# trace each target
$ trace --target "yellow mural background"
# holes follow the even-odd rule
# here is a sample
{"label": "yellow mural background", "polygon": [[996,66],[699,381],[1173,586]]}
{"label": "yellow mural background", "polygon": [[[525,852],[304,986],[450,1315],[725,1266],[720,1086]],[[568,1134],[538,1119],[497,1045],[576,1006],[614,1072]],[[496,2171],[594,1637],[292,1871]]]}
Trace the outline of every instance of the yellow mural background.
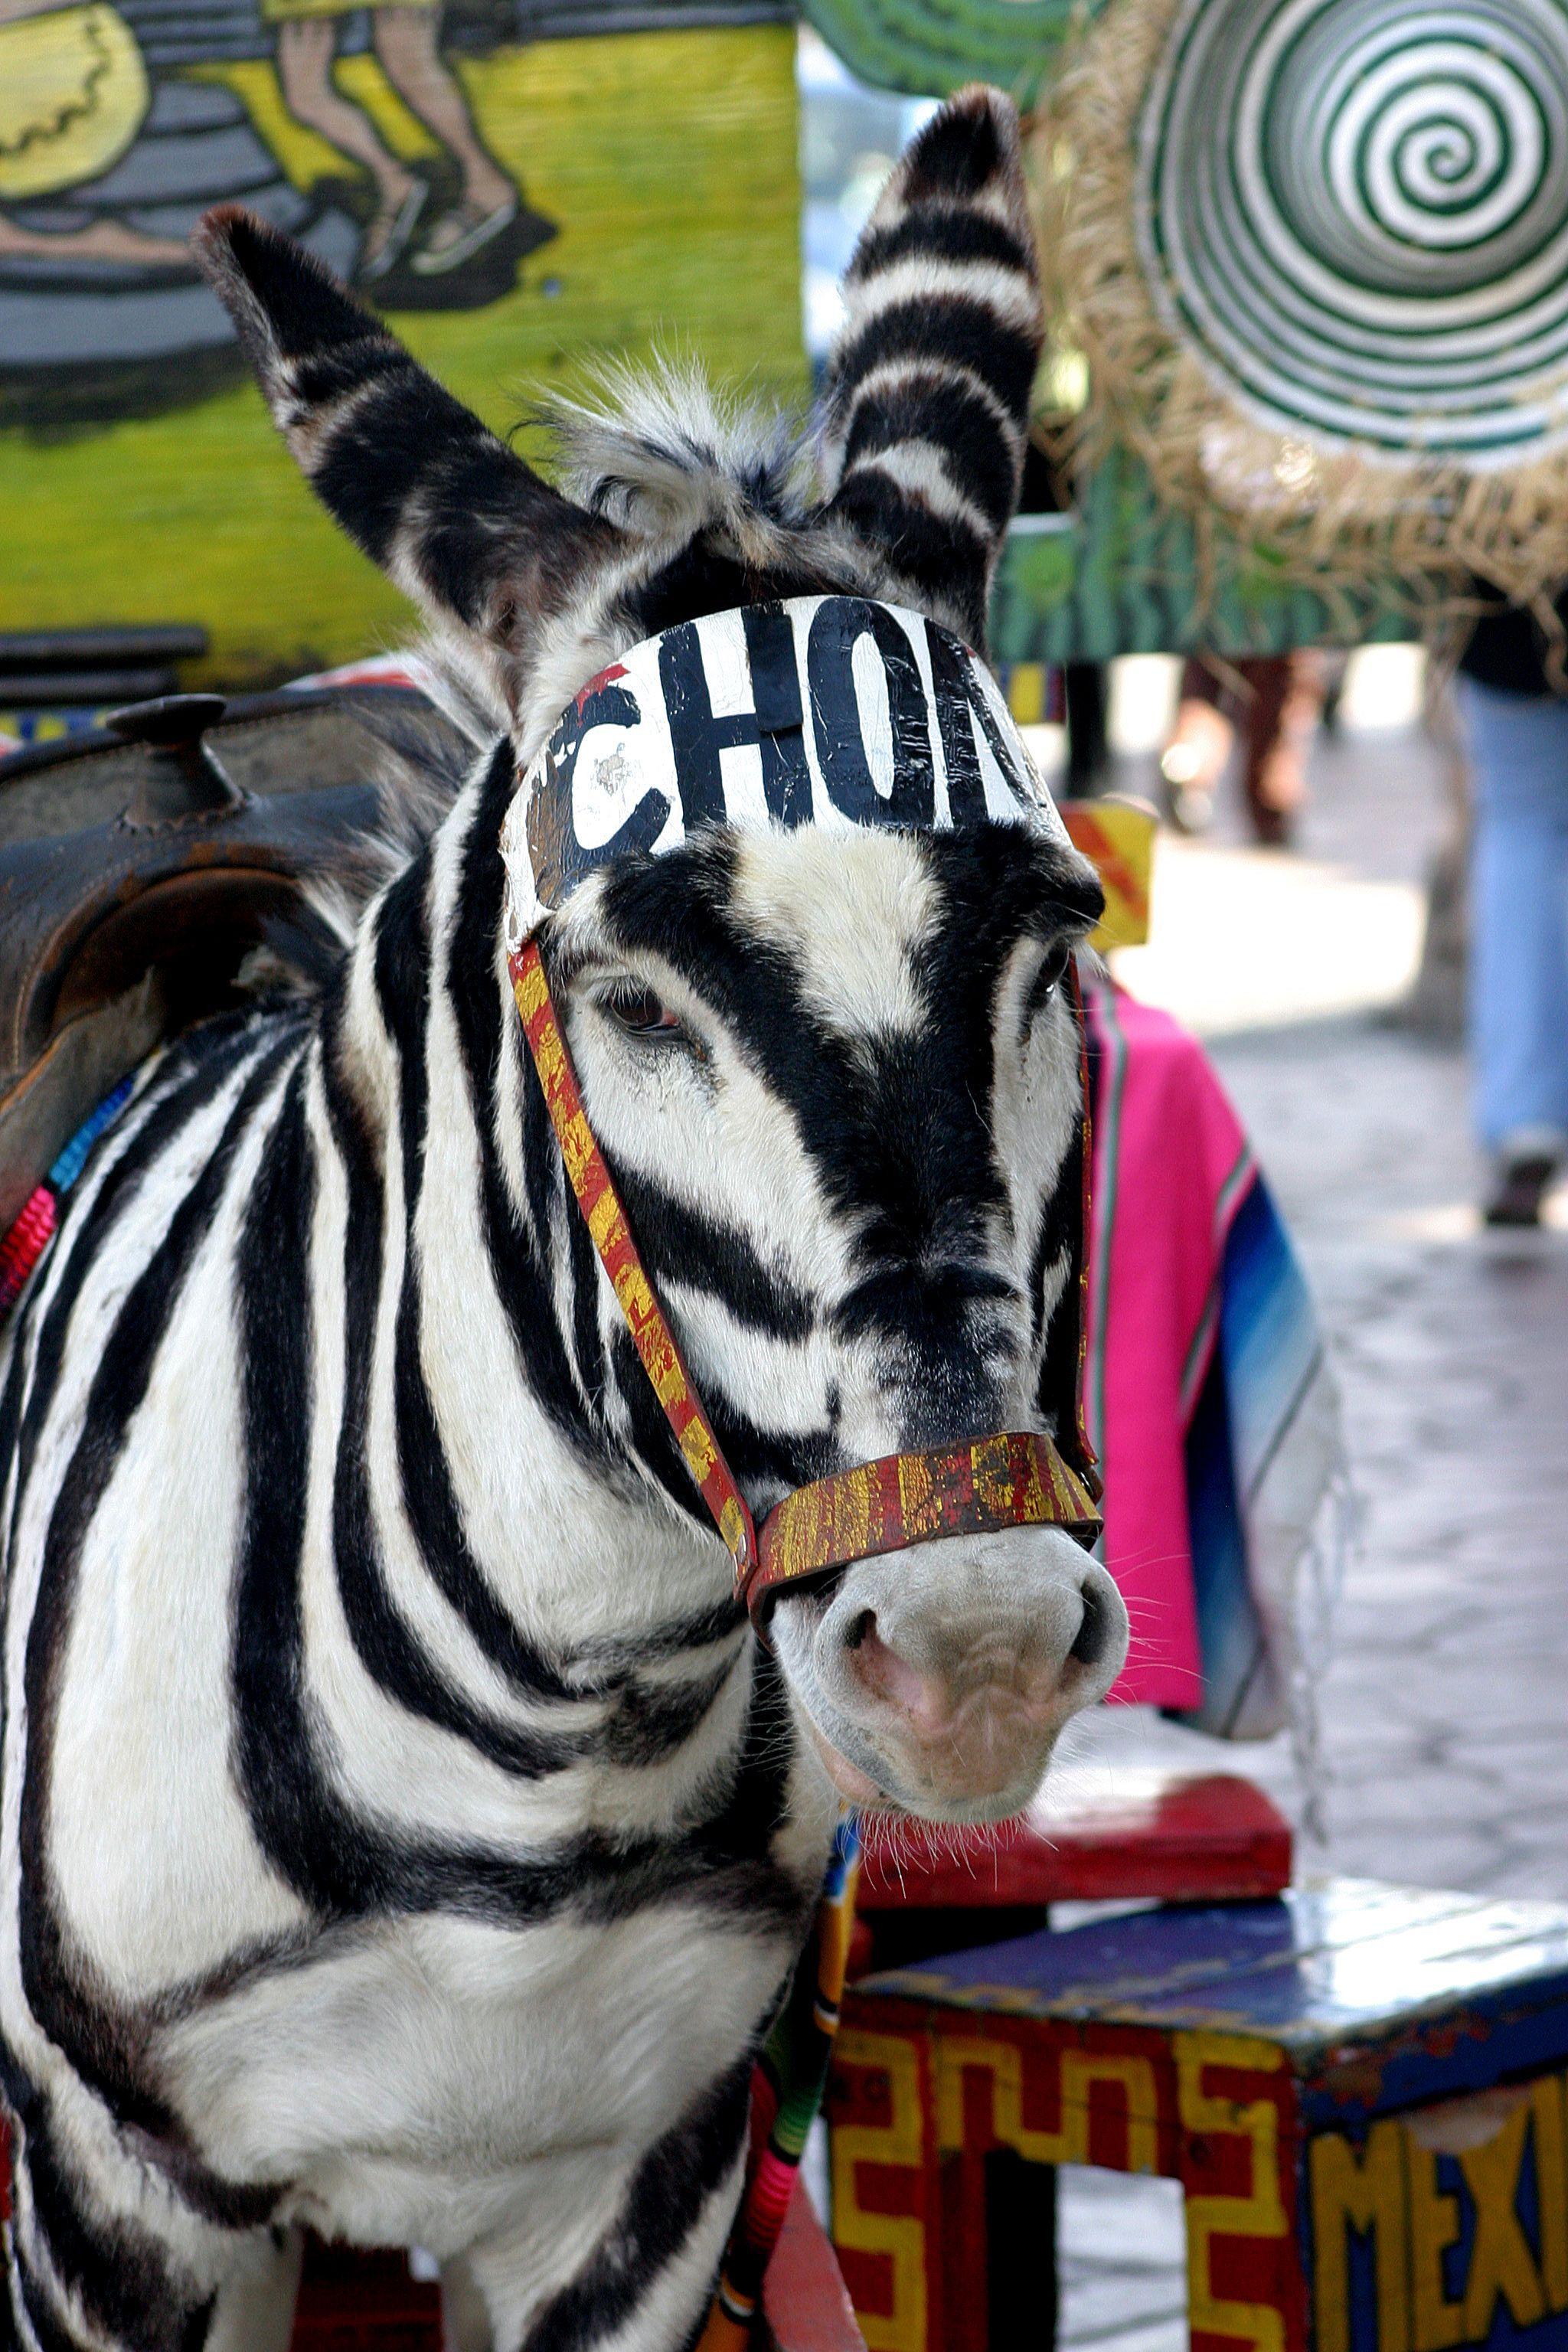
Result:
{"label": "yellow mural background", "polygon": [[[595,355],[646,355],[656,347],[697,352],[715,376],[795,404],[806,394],[800,322],[799,207],[793,30],[783,25],[549,41],[453,61],[487,143],[562,234],[525,263],[518,289],[482,310],[387,316],[418,357],[497,429],[506,430],[541,393],[571,387]],[[206,675],[230,685],[264,682],[396,643],[409,632],[409,608],[318,510],[248,383],[161,418],[60,432],[0,430],[0,630],[197,622],[212,635]],[[342,157],[286,114],[269,63],[192,69],[226,79],[297,185],[345,170]],[[429,152],[430,142],[366,55],[339,61],[339,84],[373,114],[386,142],[410,162]]]}

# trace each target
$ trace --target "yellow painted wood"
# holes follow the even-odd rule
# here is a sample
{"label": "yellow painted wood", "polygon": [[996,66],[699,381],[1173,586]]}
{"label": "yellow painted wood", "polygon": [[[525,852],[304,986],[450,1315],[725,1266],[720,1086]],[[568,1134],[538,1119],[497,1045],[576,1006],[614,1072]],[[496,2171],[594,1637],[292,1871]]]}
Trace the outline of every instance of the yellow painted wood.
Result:
{"label": "yellow painted wood", "polygon": [[1061,803],[1061,814],[1071,839],[1096,867],[1106,892],[1105,913],[1089,942],[1098,951],[1145,943],[1149,935],[1152,864],[1159,823],[1154,809],[1141,802],[1109,797]]}

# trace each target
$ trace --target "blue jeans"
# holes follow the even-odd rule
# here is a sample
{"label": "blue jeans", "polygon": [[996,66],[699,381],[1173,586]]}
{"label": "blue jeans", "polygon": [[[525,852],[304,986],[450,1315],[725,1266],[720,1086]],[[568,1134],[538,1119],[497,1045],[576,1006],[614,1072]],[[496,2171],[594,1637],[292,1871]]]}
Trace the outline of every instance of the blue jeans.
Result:
{"label": "blue jeans", "polygon": [[1477,1122],[1483,1142],[1494,1147],[1526,1131],[1546,1143],[1554,1130],[1559,1149],[1568,1144],[1568,699],[1508,694],[1461,676],[1458,690],[1472,755],[1475,807],[1471,872],[1469,1024]]}

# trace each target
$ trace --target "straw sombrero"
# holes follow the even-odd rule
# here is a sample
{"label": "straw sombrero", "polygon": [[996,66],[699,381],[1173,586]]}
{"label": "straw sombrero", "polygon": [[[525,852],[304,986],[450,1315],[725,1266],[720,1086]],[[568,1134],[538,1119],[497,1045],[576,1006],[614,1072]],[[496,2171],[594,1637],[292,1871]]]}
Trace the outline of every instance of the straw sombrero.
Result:
{"label": "straw sombrero", "polygon": [[1151,467],[1163,496],[1200,518],[1225,515],[1286,564],[1316,577],[1482,575],[1522,601],[1537,598],[1568,576],[1568,0],[1110,0],[1069,58],[1042,127],[1045,246],[1066,333],[1088,358],[1090,406],[1079,433],[1129,440]]}

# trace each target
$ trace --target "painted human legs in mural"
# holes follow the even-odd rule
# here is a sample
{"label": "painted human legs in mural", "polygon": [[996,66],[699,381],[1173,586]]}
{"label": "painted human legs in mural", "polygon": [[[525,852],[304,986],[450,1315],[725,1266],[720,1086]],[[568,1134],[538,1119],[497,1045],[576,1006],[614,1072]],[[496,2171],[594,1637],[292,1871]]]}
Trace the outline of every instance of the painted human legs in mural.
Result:
{"label": "painted human legs in mural", "polygon": [[312,13],[281,15],[276,7],[267,12],[277,19],[277,68],[284,100],[293,116],[370,174],[378,201],[362,248],[359,276],[367,284],[395,266],[413,234],[428,198],[428,187],[385,145],[368,114],[339,90],[332,79],[338,32],[335,16]]}
{"label": "painted human legs in mural", "polygon": [[344,0],[264,0],[264,16],[277,26],[277,67],[285,100],[293,115],[370,174],[377,204],[366,234],[358,273],[360,283],[374,287],[405,262],[419,276],[437,277],[460,268],[509,230],[525,229],[524,249],[532,249],[554,234],[554,225],[525,210],[520,191],[485,147],[461,87],[439,51],[440,11],[433,0],[404,0],[371,12],[374,52],[392,88],[437,140],[459,173],[457,199],[421,236],[431,198],[430,183],[391,151],[367,112],[342,92],[332,78]]}
{"label": "painted human legs in mural", "polygon": [[398,5],[375,8],[371,22],[375,52],[393,87],[457,162],[462,175],[458,202],[441,215],[413,257],[411,266],[417,275],[439,275],[466,262],[517,220],[522,208],[520,192],[486,150],[473,121],[464,92],[438,51],[439,13],[430,6]]}

